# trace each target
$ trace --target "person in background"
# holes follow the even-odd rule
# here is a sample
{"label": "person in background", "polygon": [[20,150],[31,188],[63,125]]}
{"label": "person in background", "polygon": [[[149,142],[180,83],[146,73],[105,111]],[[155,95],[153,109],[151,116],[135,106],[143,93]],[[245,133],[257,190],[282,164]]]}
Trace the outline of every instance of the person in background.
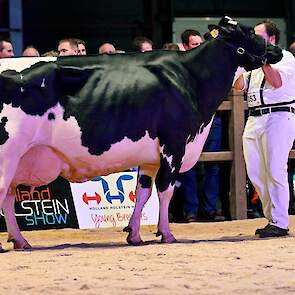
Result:
{"label": "person in background", "polygon": [[108,54],[112,54],[116,53],[116,50],[114,46],[110,43],[105,43],[101,45],[98,50],[99,52],[99,54],[104,54],[104,53]]}
{"label": "person in background", "polygon": [[0,58],[9,58],[14,57],[14,52],[12,44],[9,39],[2,39],[4,40],[0,40]]}
{"label": "person in background", "polygon": [[24,50],[22,54],[22,56],[29,57],[39,57],[40,55],[38,51],[34,46],[30,45],[31,46],[27,46]]}
{"label": "person in background", "polygon": [[[262,203],[264,216],[268,222],[264,228],[258,228],[255,232],[260,238],[273,237],[288,236],[289,217],[288,213],[290,196],[287,171],[287,165],[289,153],[292,148],[295,137],[295,57],[289,52],[283,49],[283,56],[282,60],[275,64],[268,63],[257,69],[243,74],[235,81],[234,86],[236,90],[241,90],[246,91],[249,114],[243,134],[243,149],[247,172],[249,177],[257,192]],[[268,43],[275,45],[279,43],[280,32],[275,23],[269,20],[265,20],[255,25],[255,33],[263,38]]]}
{"label": "person in background", "polygon": [[166,43],[163,45],[163,49],[166,50],[179,51],[179,47],[178,44],[174,43]]}
{"label": "person in background", "polygon": [[78,55],[78,44],[75,38],[68,38],[67,39],[63,39],[59,41],[57,50],[60,57],[61,56],[65,56]]}
{"label": "person in background", "polygon": [[58,52],[57,51],[51,50],[52,51],[48,51],[42,54],[43,57],[49,57],[47,56],[53,57],[57,57],[58,56]]}
{"label": "person in background", "polygon": [[181,35],[181,39],[184,50],[189,50],[199,46],[203,41],[202,37],[199,31],[191,29],[186,29]]}
{"label": "person in background", "polygon": [[80,39],[76,39],[76,41],[78,45],[78,55],[85,55],[87,54],[86,45],[85,41],[84,41]]}
{"label": "person in background", "polygon": [[138,36],[134,38],[133,43],[133,49],[136,51],[144,52],[147,51],[152,51],[153,49],[153,42],[149,39],[145,37],[141,36]]}
{"label": "person in background", "polygon": [[295,42],[291,43],[291,45],[289,46],[289,50],[293,55],[294,57],[295,55]]}

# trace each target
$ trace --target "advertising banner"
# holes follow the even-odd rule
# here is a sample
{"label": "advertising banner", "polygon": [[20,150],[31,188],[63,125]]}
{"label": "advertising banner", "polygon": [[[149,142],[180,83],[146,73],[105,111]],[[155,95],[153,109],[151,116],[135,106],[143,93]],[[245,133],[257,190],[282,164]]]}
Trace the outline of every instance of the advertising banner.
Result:
{"label": "advertising banner", "polygon": [[[60,228],[78,228],[78,224],[69,182],[59,176],[57,179],[48,185],[37,187],[31,191],[30,187],[19,185],[16,190],[16,198],[15,203],[16,217],[21,230],[53,229]],[[3,212],[1,210],[1,223],[0,230],[2,231],[6,230]]]}
{"label": "advertising banner", "polygon": [[[115,173],[108,176],[98,177],[90,181],[83,183],[70,183],[79,225],[80,229],[107,227],[126,226],[129,221],[135,205],[135,192],[137,177],[137,172],[124,172],[120,173]],[[158,220],[158,214],[159,210],[158,197],[155,188],[154,188],[151,196],[144,208],[141,217],[141,224],[157,224]]]}

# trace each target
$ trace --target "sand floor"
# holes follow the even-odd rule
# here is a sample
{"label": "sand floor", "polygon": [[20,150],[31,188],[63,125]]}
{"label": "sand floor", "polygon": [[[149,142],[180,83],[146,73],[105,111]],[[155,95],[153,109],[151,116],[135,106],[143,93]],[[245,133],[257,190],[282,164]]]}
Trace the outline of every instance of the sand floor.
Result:
{"label": "sand floor", "polygon": [[141,230],[143,240],[148,241],[147,245],[136,247],[127,245],[125,241],[126,235],[121,228],[90,230],[76,230],[72,229],[24,232],[25,236],[35,248],[31,251],[13,251],[11,245],[6,243],[6,234],[0,234],[3,247],[10,251],[0,254],[2,274],[0,280],[0,294],[33,294],[154,294],[295,294],[295,216],[291,216],[290,236],[284,238],[262,239],[255,238],[253,234],[256,228],[265,225],[265,220],[261,219],[212,223],[171,224],[172,231],[178,240],[175,244],[160,244],[158,238],[154,237],[155,226],[143,226]]}

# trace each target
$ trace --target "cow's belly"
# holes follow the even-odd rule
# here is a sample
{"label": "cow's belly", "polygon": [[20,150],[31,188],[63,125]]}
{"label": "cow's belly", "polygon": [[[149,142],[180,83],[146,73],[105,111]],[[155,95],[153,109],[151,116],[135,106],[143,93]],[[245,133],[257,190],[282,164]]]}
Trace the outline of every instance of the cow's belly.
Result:
{"label": "cow's belly", "polygon": [[99,156],[91,155],[82,148],[79,149],[72,146],[70,148],[70,154],[66,149],[58,150],[48,146],[43,145],[35,146],[28,150],[26,154],[20,160],[13,182],[12,186],[19,184],[25,184],[35,186],[39,186],[51,182],[59,175],[73,182],[82,182],[101,175],[107,175],[114,172],[118,172],[145,163],[159,165],[159,150],[157,140],[153,140],[147,135],[137,142],[133,142],[129,139],[125,138],[120,142],[112,145],[109,151],[105,152]]}
{"label": "cow's belly", "polygon": [[191,169],[197,162],[200,156],[207,138],[213,121],[214,116],[213,116],[209,124],[204,128],[203,132],[199,134],[195,137],[194,141],[187,144],[185,150],[185,154],[182,160],[182,164],[180,169],[180,173],[185,172]]}

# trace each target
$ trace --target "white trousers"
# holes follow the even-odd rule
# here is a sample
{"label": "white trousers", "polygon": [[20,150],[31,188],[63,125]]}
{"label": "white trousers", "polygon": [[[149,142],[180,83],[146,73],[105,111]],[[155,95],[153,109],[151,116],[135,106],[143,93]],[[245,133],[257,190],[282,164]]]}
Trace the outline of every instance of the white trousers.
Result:
{"label": "white trousers", "polygon": [[243,149],[247,172],[250,179],[255,188],[258,193],[262,203],[264,216],[270,223],[287,230],[289,223],[288,209],[289,205],[289,189],[287,168],[288,156],[295,139],[295,115],[288,112],[276,112],[256,117],[250,116],[247,121],[243,136]]}

